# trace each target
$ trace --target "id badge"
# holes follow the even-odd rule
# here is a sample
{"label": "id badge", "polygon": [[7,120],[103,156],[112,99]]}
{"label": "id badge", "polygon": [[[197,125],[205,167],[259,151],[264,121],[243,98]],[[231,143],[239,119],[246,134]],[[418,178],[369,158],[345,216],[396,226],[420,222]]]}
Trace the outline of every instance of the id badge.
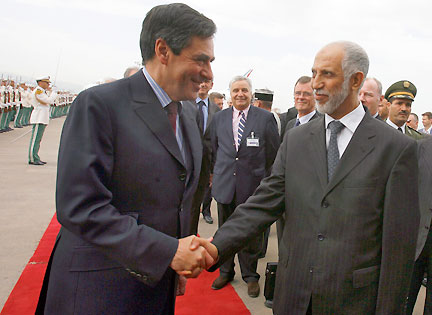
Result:
{"label": "id badge", "polygon": [[251,136],[247,138],[247,147],[259,147],[259,138],[257,138],[254,136],[254,132],[251,132]]}

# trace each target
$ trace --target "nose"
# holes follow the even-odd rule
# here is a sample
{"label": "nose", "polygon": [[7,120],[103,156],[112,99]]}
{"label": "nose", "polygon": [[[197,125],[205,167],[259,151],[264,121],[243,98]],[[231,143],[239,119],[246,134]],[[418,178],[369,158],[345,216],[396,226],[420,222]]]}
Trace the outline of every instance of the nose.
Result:
{"label": "nose", "polygon": [[203,68],[201,72],[201,76],[207,80],[213,80],[213,74],[210,61],[208,61],[204,63]]}
{"label": "nose", "polygon": [[360,93],[359,96],[359,100],[362,102],[366,101],[365,100],[364,93]]}
{"label": "nose", "polygon": [[315,89],[319,89],[323,87],[323,81],[322,81],[320,76],[317,73],[312,79],[311,81],[312,87],[315,91]]}

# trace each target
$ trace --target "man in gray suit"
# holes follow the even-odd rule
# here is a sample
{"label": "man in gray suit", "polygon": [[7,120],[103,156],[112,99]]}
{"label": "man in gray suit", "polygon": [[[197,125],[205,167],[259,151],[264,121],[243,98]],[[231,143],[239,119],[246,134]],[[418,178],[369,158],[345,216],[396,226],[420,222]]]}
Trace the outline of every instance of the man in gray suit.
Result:
{"label": "man in gray suit", "polygon": [[415,141],[375,119],[358,103],[358,94],[368,70],[369,62],[366,52],[355,43],[342,41],[329,44],[317,53],[312,70],[312,84],[319,111],[326,115],[287,132],[280,148],[270,176],[264,179],[253,195],[244,204],[240,205],[214,236],[213,242],[206,245],[212,256],[220,259],[211,271],[243,247],[248,239],[257,235],[285,213],[285,227],[281,242],[273,309],[275,314],[403,314],[413,265],[419,220],[418,195],[417,147]]}
{"label": "man in gray suit", "polygon": [[[210,172],[211,164],[211,153],[212,149],[211,145],[210,126],[214,114],[220,110],[218,106],[210,101],[208,94],[214,84],[212,80],[201,82],[198,94],[198,96],[195,101],[189,101],[185,102],[184,106],[190,106],[197,120],[197,124],[200,130],[202,136],[203,150],[203,160],[202,160],[200,176],[198,186],[193,199],[191,214],[191,234],[196,235],[198,232],[198,224],[201,205],[203,201],[204,195],[209,189]],[[213,222],[209,208],[205,209],[203,207],[203,213],[204,220],[211,225]]]}
{"label": "man in gray suit", "polygon": [[213,79],[210,63],[214,58],[213,38],[216,28],[212,21],[185,4],[158,5],[149,11],[143,23],[140,41],[144,68],[133,76],[86,90],[79,94],[71,108],[63,129],[59,152],[56,199],[58,220],[62,226],[50,261],[37,313],[55,314],[174,314],[175,292],[184,291],[184,279],[177,276],[197,276],[208,261],[206,251],[201,247],[194,251],[189,249],[193,236],[188,237],[190,229],[190,208],[193,195],[197,187],[202,157],[201,137],[194,117],[183,111],[180,101],[196,98],[200,82]]}
{"label": "man in gray suit", "polygon": [[[214,160],[212,191],[213,196],[218,204],[218,211],[219,227],[223,225],[238,205],[244,202],[254,191],[263,177],[269,175],[279,144],[279,136],[275,120],[272,113],[251,105],[252,91],[252,85],[250,79],[242,76],[236,76],[230,83],[230,92],[233,103],[232,107],[221,111],[215,114],[212,124],[212,141]],[[248,295],[256,298],[259,294],[258,280],[260,276],[256,271],[258,258],[262,245],[262,235],[249,239],[247,247],[240,252],[238,256],[243,280],[248,283]],[[219,276],[212,285],[212,289],[221,289],[234,278],[234,255],[231,255],[221,267]]]}
{"label": "man in gray suit", "polygon": [[432,205],[432,137],[427,138],[419,141],[418,155],[419,161],[419,193],[420,215],[421,213],[417,244],[416,257],[407,304],[407,310],[406,314],[412,314],[417,297],[425,271],[428,275],[426,293],[426,297],[424,309],[424,314],[432,314],[432,234],[431,229]]}

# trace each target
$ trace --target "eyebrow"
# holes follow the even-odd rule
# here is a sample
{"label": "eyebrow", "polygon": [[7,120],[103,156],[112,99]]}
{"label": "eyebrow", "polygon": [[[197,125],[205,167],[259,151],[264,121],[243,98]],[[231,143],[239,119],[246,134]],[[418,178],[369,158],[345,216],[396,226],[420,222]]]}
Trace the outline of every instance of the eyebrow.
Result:
{"label": "eyebrow", "polygon": [[215,59],[215,57],[211,58],[209,58],[211,57],[205,54],[200,54],[196,56],[195,55],[195,59],[201,61],[208,61],[213,62]]}

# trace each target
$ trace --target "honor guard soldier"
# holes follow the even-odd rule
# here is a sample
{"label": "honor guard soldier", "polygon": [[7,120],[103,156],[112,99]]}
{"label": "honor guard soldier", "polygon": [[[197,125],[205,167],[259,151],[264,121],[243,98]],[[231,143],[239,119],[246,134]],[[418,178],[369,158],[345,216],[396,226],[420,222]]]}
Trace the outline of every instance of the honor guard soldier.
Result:
{"label": "honor guard soldier", "polygon": [[411,112],[411,106],[413,102],[417,92],[415,85],[411,82],[407,80],[403,80],[395,83],[390,86],[385,93],[385,98],[390,102],[389,109],[389,116],[386,121],[389,125],[398,130],[404,134],[416,140],[424,138],[424,135],[410,127],[406,125],[408,119]]}
{"label": "honor guard soldier", "polygon": [[42,77],[36,80],[38,86],[34,90],[32,95],[34,108],[30,118],[30,123],[33,124],[32,134],[31,136],[29,148],[29,164],[34,165],[43,165],[47,163],[42,161],[41,161],[38,155],[41,140],[45,129],[49,122],[49,118],[50,106],[56,98],[57,94],[53,91],[48,97],[46,90],[49,89],[50,81],[50,76],[45,76],[47,77]]}

